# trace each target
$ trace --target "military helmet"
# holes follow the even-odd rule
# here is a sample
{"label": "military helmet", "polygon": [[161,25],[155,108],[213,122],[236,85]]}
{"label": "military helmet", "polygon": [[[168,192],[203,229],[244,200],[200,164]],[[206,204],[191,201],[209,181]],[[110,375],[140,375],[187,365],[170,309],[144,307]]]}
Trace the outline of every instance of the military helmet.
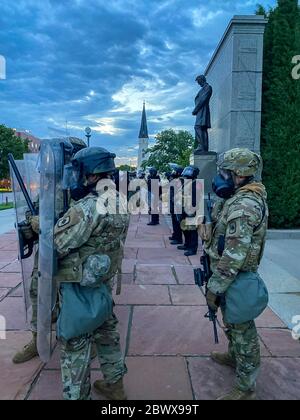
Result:
{"label": "military helmet", "polygon": [[220,155],[217,164],[219,169],[228,170],[234,172],[237,176],[248,177],[256,175],[259,170],[262,169],[262,165],[263,165],[261,156],[255,153],[248,149],[244,148],[235,148],[224,153]]}
{"label": "military helmet", "polygon": [[187,166],[183,171],[181,176],[184,178],[191,179],[196,179],[198,176],[200,172],[199,168],[196,167],[196,166],[190,165],[192,166]]}
{"label": "military helmet", "polygon": [[72,150],[73,157],[79,151],[87,147],[86,143],[81,139],[76,137],[69,137],[68,140],[71,144],[73,147],[73,152]]}
{"label": "military helmet", "polygon": [[83,175],[88,175],[92,174],[109,173],[113,173],[116,169],[114,161],[116,155],[110,152],[103,148],[99,147],[91,147],[80,150],[71,161],[73,166],[81,169]]}
{"label": "military helmet", "polygon": [[157,169],[154,167],[148,167],[147,169],[150,176],[151,177],[156,177],[158,173]]}
{"label": "military helmet", "polygon": [[174,177],[179,177],[181,176],[184,169],[184,168],[177,164],[173,163],[170,163],[168,164],[172,171],[171,174]]}
{"label": "military helmet", "polygon": [[137,178],[140,179],[144,179],[145,175],[145,172],[144,171],[140,169],[140,170],[137,171]]}

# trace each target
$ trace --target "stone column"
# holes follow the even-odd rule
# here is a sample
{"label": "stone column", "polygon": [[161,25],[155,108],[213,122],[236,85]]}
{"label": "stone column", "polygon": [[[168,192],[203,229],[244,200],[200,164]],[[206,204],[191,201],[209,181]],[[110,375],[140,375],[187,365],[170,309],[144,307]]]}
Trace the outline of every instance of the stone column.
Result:
{"label": "stone column", "polygon": [[230,23],[205,72],[208,83],[212,86],[214,91],[211,103],[212,128],[209,132],[210,140],[210,150],[220,153],[236,147],[246,147],[260,153],[261,119],[262,94],[263,50],[263,42],[265,27],[268,21],[262,16],[234,16]]}

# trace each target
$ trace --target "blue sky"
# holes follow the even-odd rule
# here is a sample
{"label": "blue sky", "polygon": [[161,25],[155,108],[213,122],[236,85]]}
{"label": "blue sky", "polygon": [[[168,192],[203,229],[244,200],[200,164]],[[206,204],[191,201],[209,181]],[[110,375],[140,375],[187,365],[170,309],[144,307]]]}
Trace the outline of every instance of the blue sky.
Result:
{"label": "blue sky", "polygon": [[67,125],[70,134],[81,137],[85,127],[90,126],[93,130],[92,145],[103,146],[116,153],[120,159],[134,159],[137,155],[137,138],[139,130],[143,100],[146,100],[149,134],[153,140],[156,133],[168,128],[193,130],[194,120],[191,114],[194,98],[198,88],[194,80],[196,75],[203,72],[233,14],[253,14],[258,2],[266,6],[274,6],[275,0],[132,0],[17,0],[0,0],[0,55],[5,57],[7,64],[7,79],[0,81],[0,123],[17,129],[27,129],[39,137],[54,137],[56,133],[64,133]]}

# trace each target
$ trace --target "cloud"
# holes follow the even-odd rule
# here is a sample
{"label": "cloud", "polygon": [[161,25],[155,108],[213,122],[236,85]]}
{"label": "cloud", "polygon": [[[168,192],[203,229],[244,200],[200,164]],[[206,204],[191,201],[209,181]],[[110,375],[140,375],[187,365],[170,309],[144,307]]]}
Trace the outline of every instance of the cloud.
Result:
{"label": "cloud", "polygon": [[198,28],[202,28],[206,26],[216,19],[216,18],[224,13],[222,10],[210,11],[206,8],[203,7],[199,9],[194,9],[192,12],[192,18],[194,26]]}
{"label": "cloud", "polygon": [[[16,2],[1,0],[0,33],[0,55],[6,58],[6,80],[0,80],[0,101],[1,113],[0,122],[8,126],[27,129],[37,136],[46,137],[53,135],[53,130],[69,131],[71,135],[84,137],[84,128],[89,125],[93,128],[91,144],[105,147],[125,158],[136,158],[142,106],[145,99],[151,140],[160,131],[167,128],[187,129],[193,131],[194,119],[191,114],[198,86],[193,82],[196,75],[204,70],[232,15],[237,14],[253,13],[255,6],[252,1],[214,0],[201,1],[197,0],[111,0],[63,0],[20,0]],[[263,5],[274,4],[276,0],[260,0]]]}
{"label": "cloud", "polygon": [[118,157],[115,159],[115,163],[117,167],[121,166],[122,165],[128,165],[136,167],[137,165],[137,159],[136,157],[132,158],[126,157]]}
{"label": "cloud", "polygon": [[115,126],[115,119],[113,118],[94,118],[92,121],[98,125],[95,126],[91,126],[91,129],[102,134],[115,135],[121,134],[124,130]]}

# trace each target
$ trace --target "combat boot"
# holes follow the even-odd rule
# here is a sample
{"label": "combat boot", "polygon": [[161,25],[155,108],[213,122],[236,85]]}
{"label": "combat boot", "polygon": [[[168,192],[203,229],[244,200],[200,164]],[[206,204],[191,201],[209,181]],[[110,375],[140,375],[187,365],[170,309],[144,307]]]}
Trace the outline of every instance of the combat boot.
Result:
{"label": "combat boot", "polygon": [[15,355],[12,360],[14,364],[21,364],[31,360],[32,359],[38,356],[37,345],[37,335],[36,333],[32,333],[33,337],[31,341],[26,345],[25,344],[24,348]]}
{"label": "combat boot", "polygon": [[111,384],[109,384],[103,380],[101,380],[95,381],[94,386],[96,392],[100,394],[106,398],[110,400],[127,400],[127,397],[125,392],[123,383],[123,379],[120,379],[117,383]]}
{"label": "combat boot", "polygon": [[179,240],[173,239],[175,240],[173,240],[169,243],[172,245],[179,245],[183,244],[183,242]]}
{"label": "combat boot", "polygon": [[186,251],[188,249],[186,245],[180,245],[182,246],[178,246],[177,249],[180,250],[185,250]]}
{"label": "combat boot", "polygon": [[219,401],[245,401],[254,401],[257,399],[255,391],[243,391],[236,387],[234,387],[231,392],[217,399]]}
{"label": "combat boot", "polygon": [[192,256],[197,255],[197,250],[188,249],[184,254],[187,258],[188,257]]}
{"label": "combat boot", "polygon": [[212,352],[211,355],[211,359],[215,362],[221,365],[230,366],[228,367],[236,368],[236,362],[228,353],[224,353]]}

